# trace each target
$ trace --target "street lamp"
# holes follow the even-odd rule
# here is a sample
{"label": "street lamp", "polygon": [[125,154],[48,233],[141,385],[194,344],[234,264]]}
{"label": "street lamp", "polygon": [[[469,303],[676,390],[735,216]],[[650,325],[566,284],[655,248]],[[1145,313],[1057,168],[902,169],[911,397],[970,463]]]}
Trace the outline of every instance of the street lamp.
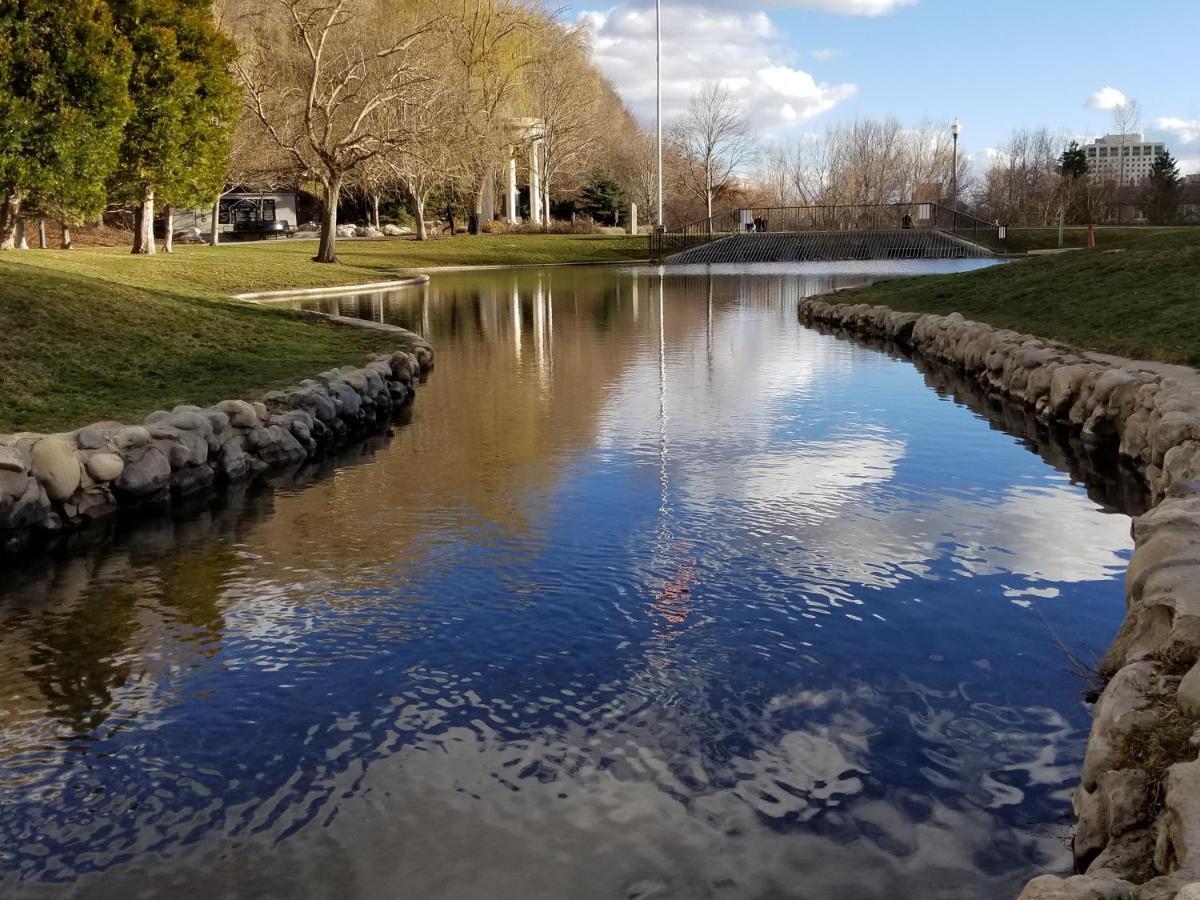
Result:
{"label": "street lamp", "polygon": [[957,179],[958,175],[957,166],[957,152],[958,140],[961,129],[960,123],[957,116],[951,127],[951,131],[953,139],[953,159],[952,182],[952,208],[957,213],[957,202],[958,186]]}

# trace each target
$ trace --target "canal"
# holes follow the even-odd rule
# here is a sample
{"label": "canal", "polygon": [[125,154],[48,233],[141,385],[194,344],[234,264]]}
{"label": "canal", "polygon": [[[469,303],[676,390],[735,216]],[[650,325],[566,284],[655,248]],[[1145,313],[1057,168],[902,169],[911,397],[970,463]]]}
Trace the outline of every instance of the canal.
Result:
{"label": "canal", "polygon": [[278,484],[230,492],[218,502],[55,554],[5,562],[0,600],[0,895],[494,898],[1011,897],[1033,873],[1069,869],[1070,801],[1090,720],[1080,668],[1104,650],[1122,616],[1131,504],[1081,481],[1030,435],[1013,434],[905,358],[800,326],[795,309],[802,296],[894,275],[975,265],[909,263],[666,271],[595,267],[436,274],[427,286],[308,304],[412,328],[434,344],[438,363],[405,422],[339,460]]}

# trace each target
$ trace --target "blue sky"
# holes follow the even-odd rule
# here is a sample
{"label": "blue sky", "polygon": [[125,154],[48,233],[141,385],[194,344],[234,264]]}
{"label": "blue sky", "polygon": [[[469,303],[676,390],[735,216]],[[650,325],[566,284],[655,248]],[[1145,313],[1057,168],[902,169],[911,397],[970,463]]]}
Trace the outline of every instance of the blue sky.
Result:
{"label": "blue sky", "polygon": [[[1074,3],[1019,0],[1004,3],[970,0],[664,0],[665,113],[677,112],[704,79],[721,78],[740,96],[765,139],[783,139],[858,115],[894,116],[913,126],[923,120],[963,120],[963,149],[984,159],[986,149],[1000,147],[1013,128],[1046,126],[1053,131],[1085,137],[1111,130],[1111,105],[1122,96],[1138,100],[1142,113],[1141,130],[1165,140],[1189,172],[1200,169],[1200,0],[1163,0],[1147,5],[1107,0]],[[653,116],[653,0],[575,0],[564,16],[583,22],[591,31],[595,59],[638,115],[648,120]]]}

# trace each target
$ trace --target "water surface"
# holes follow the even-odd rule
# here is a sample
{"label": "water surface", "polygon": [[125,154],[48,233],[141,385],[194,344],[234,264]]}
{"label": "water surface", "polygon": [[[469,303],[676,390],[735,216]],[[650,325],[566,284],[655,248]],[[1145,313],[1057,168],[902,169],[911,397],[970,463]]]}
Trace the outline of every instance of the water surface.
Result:
{"label": "water surface", "polygon": [[1008,897],[1035,871],[1068,868],[1069,800],[1090,718],[1064,652],[1102,652],[1123,613],[1121,577],[1130,549],[1126,508],[1046,460],[1068,464],[1060,448],[1005,433],[904,359],[799,326],[795,303],[809,292],[868,281],[892,270],[862,265],[753,270],[554,269],[436,275],[428,287],[319,302],[324,307],[413,327],[435,344],[438,366],[396,435],[277,487],[234,492],[214,506],[138,526],[67,554],[6,564],[0,599],[0,893],[19,895],[537,898]]}

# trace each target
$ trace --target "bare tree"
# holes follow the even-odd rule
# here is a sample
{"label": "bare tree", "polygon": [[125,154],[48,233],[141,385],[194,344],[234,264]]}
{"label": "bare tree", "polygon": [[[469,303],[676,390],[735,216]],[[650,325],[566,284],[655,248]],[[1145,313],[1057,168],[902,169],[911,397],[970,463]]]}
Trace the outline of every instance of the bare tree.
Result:
{"label": "bare tree", "polygon": [[598,116],[600,111],[596,80],[589,77],[588,50],[582,34],[576,30],[566,31],[557,25],[544,30],[542,57],[530,68],[526,79],[534,113],[541,121],[541,150],[538,161],[545,224],[549,226],[551,185],[573,170],[577,173],[589,153],[599,142]]}
{"label": "bare tree", "polygon": [[395,4],[382,0],[262,0],[256,15],[244,15],[238,22],[245,51],[236,68],[246,88],[246,103],[271,141],[292,159],[297,170],[310,173],[321,183],[323,194],[322,229],[316,262],[336,263],[337,208],[343,185],[362,165],[384,153],[400,149],[411,137],[394,111],[418,101],[419,88],[431,78],[417,50],[419,43],[432,39],[438,19],[428,18],[418,4]]}
{"label": "bare tree", "polygon": [[682,175],[686,188],[704,202],[708,218],[712,217],[713,199],[735,179],[737,172],[753,159],[755,152],[755,141],[742,108],[727,88],[718,83],[708,83],[692,99],[686,112],[671,128],[671,140],[678,150],[685,163]]}
{"label": "bare tree", "polygon": [[398,152],[382,155],[377,162],[383,181],[397,184],[411,203],[418,240],[427,240],[426,215],[427,203],[434,192],[457,183],[464,175],[459,156],[455,151],[455,133],[452,117],[459,104],[449,98],[449,92],[458,86],[452,84],[431,84],[427,88],[428,95],[423,103],[413,105],[400,112],[405,117],[401,125],[410,137]]}
{"label": "bare tree", "polygon": [[1119,149],[1118,185],[1122,187],[1126,184],[1125,174],[1126,166],[1127,135],[1134,133],[1140,124],[1141,115],[1139,103],[1136,99],[1128,98],[1112,110],[1112,121],[1117,134],[1120,135]]}
{"label": "bare tree", "polygon": [[477,218],[482,216],[486,194],[493,186],[497,161],[505,154],[510,138],[508,127],[522,83],[522,72],[535,60],[528,38],[531,31],[545,20],[538,19],[529,0],[444,0],[448,17],[450,58],[454,67],[451,78],[460,88],[453,95],[458,101],[454,117],[459,133],[458,139],[463,161],[474,182],[474,212]]}

